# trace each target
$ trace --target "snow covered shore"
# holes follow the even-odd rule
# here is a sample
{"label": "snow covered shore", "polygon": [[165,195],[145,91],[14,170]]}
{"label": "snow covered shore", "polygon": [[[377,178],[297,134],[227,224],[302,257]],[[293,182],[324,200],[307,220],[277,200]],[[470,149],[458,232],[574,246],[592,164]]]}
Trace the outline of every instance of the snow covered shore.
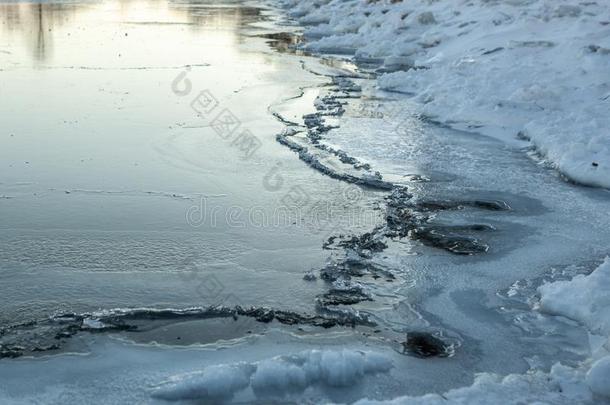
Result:
{"label": "snow covered shore", "polygon": [[308,48],[314,51],[354,55],[355,60],[382,63],[378,85],[383,89],[401,93],[415,101],[423,114],[454,127],[482,133],[509,141],[517,139],[529,140],[546,160],[569,178],[582,184],[610,188],[610,1],[582,2],[571,0],[436,0],[329,0],[282,0],[291,16],[307,27]]}

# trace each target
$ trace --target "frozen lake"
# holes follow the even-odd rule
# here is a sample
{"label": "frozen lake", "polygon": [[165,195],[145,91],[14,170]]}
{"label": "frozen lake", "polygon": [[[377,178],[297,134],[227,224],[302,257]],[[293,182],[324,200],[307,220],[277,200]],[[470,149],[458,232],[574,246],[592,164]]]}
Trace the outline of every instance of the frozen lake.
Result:
{"label": "frozen lake", "polygon": [[[203,402],[352,402],[362,398],[387,399],[402,395],[421,395],[471,384],[476,373],[523,373],[533,366],[545,370],[558,361],[573,365],[589,355],[588,332],[574,322],[536,312],[536,288],[545,281],[589,272],[610,252],[610,192],[569,184],[517,141],[509,144],[469,132],[451,130],[412,113],[400,94],[376,90],[371,66],[356,66],[337,57],[319,58],[289,49],[300,40],[297,27],[286,24],[279,11],[259,2],[124,1],[0,3],[0,337],[0,399],[5,402],[94,402],[102,396],[112,403],[157,402],[192,398],[183,393],[199,392]],[[185,389],[157,394],[157,386],[175,375],[240,361],[247,365],[217,373],[231,395]],[[390,371],[378,357],[331,357],[328,361],[302,354],[242,387],[263,359],[315,350],[342,350],[377,354],[393,364]],[[280,383],[295,365],[314,364],[324,377],[308,375],[291,390]],[[358,371],[334,385],[323,367],[342,363]],[[431,342],[443,342],[442,353],[420,352],[425,344],[409,343],[407,333],[421,333]]]}

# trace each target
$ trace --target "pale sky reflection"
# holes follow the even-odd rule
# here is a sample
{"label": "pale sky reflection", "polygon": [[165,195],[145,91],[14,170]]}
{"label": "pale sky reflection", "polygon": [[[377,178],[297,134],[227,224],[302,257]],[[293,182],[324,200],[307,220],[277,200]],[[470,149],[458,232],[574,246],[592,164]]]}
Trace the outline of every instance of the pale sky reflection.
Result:
{"label": "pale sky reflection", "polygon": [[[247,24],[260,18],[258,9],[243,7],[219,7],[212,4],[182,3],[163,0],[124,0],[111,2],[9,3],[0,4],[0,68],[14,66],[65,65],[73,63],[90,66],[97,63],[119,67],[148,61],[174,59],[182,52],[192,52],[193,43],[201,42],[201,57],[208,59],[212,56],[225,61],[238,52],[234,49],[239,41],[239,30]],[[150,35],[150,25],[155,25],[154,35]]]}

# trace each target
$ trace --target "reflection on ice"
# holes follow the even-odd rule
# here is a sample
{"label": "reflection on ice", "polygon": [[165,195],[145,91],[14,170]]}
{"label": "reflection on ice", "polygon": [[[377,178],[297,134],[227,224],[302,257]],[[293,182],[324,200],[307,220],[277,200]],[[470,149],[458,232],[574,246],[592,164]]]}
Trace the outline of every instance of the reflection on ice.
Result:
{"label": "reflection on ice", "polygon": [[[264,19],[260,8],[243,6],[237,3],[224,5],[187,3],[162,0],[145,1],[139,0],[123,0],[110,2],[12,2],[0,4],[0,34],[5,42],[0,44],[0,48],[14,57],[5,59],[12,64],[31,64],[35,66],[45,66],[49,64],[66,64],[66,61],[90,53],[81,45],[88,43],[94,46],[87,60],[91,62],[110,63],[120,65],[134,55],[143,56],[142,50],[155,51],[152,42],[158,40],[141,34],[148,27],[157,29],[157,33],[174,43],[172,52],[187,50],[184,41],[185,34],[193,37],[203,34],[215,44],[215,52],[230,52],[240,40],[237,32],[249,24]],[[113,54],[105,53],[110,44],[117,52]],[[88,67],[97,66],[89,62]]]}

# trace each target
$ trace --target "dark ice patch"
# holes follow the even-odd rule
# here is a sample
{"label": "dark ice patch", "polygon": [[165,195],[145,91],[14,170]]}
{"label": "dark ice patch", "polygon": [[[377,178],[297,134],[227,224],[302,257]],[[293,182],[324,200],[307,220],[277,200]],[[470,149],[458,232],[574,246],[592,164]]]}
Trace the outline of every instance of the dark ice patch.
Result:
{"label": "dark ice patch", "polygon": [[452,351],[452,345],[443,341],[439,338],[428,332],[409,332],[406,337],[406,340],[402,344],[404,352],[421,358],[440,357],[447,357],[451,355]]}
{"label": "dark ice patch", "polygon": [[331,289],[327,292],[317,297],[317,304],[318,304],[324,307],[342,305],[353,305],[363,301],[373,301],[373,299],[360,288],[355,286],[351,288],[341,289]]}
{"label": "dark ice patch", "polygon": [[420,241],[426,245],[443,249],[452,253],[460,255],[471,255],[488,252],[489,246],[476,238],[467,236],[462,236],[449,233],[444,233],[438,229],[423,228],[413,229],[411,234],[413,239]]}
{"label": "dark ice patch", "polygon": [[482,55],[488,55],[499,52],[500,51],[504,49],[503,47],[499,47],[489,50],[483,52]]}

